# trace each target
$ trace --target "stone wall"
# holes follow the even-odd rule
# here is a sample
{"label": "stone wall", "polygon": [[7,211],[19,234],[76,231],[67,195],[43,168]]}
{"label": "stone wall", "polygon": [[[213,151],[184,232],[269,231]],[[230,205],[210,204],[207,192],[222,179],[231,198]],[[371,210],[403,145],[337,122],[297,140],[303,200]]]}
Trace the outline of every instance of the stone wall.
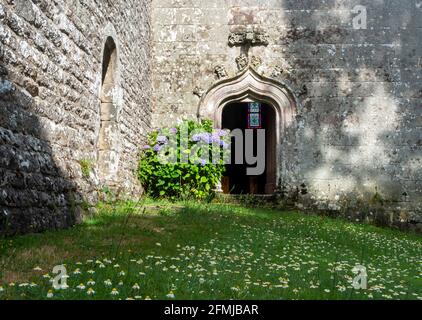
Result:
{"label": "stone wall", "polygon": [[[285,142],[293,147],[288,149],[280,187],[283,192],[294,198],[299,207],[338,211],[352,207],[343,213],[354,219],[380,219],[401,227],[421,228],[422,216],[421,212],[422,86],[422,0],[362,0],[358,1],[328,0],[153,0],[152,22],[153,26],[153,123],[156,127],[172,123],[182,118],[195,118],[198,112],[199,96],[217,82],[215,66],[224,66],[229,78],[239,73],[235,60],[243,52],[241,47],[227,45],[230,32],[244,32],[248,27],[268,33],[269,45],[252,47],[248,57],[257,56],[257,71],[266,77],[274,78],[290,87],[298,102],[294,136]],[[352,12],[356,5],[364,5],[367,10],[367,29],[355,29],[352,21],[358,14]],[[377,217],[380,202],[383,204],[382,217]]]}
{"label": "stone wall", "polygon": [[[138,148],[150,125],[150,84],[150,0],[105,1],[101,0],[72,1],[30,0],[0,0],[0,229],[9,233],[40,231],[68,227],[80,218],[79,207],[85,201],[93,204],[97,198],[97,191],[104,185],[118,186],[125,192],[133,192],[139,188],[134,173],[137,166]],[[102,90],[103,54],[106,41],[110,36],[115,44],[117,57],[113,70],[116,79],[111,99],[116,125],[113,132],[107,132],[108,136],[100,137],[102,121],[109,116],[101,107],[100,96]],[[100,145],[107,145],[108,139],[113,141],[112,154],[107,165],[98,161]],[[112,173],[101,171],[107,166],[112,168]]]}

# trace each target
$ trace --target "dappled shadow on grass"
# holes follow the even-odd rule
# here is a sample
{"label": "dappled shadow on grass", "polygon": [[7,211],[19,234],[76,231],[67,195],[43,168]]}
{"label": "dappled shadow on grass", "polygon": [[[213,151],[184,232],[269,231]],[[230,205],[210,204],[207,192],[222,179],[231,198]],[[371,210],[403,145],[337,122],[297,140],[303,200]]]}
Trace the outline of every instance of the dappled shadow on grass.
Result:
{"label": "dappled shadow on grass", "polygon": [[[33,281],[41,286],[33,296],[44,298],[49,288],[46,280],[42,283],[42,274],[50,273],[54,265],[66,263],[71,274],[71,286],[76,287],[81,281],[86,285],[91,278],[97,282],[97,298],[116,298],[109,295],[111,288],[104,287],[103,282],[110,278],[115,286],[120,280],[125,284],[117,289],[127,297],[135,295],[130,286],[142,282],[142,296],[161,300],[176,286],[177,298],[186,299],[271,299],[290,298],[345,299],[354,294],[348,286],[351,269],[358,263],[368,267],[375,280],[371,285],[383,284],[387,286],[394,280],[409,292],[414,294],[417,287],[417,261],[422,259],[422,239],[416,236],[328,218],[266,209],[251,209],[229,205],[187,203],[184,207],[173,210],[168,206],[153,214],[141,210],[127,211],[117,208],[103,209],[99,214],[73,229],[40,235],[29,235],[13,239],[1,252],[0,259],[7,262],[0,283]],[[77,290],[58,296],[64,298],[87,298],[85,291]],[[106,265],[104,270],[99,268],[96,260]],[[73,274],[75,268],[81,268],[82,274]],[[10,297],[15,298],[18,290],[9,292]],[[35,266],[40,266],[43,271],[33,271]],[[91,275],[87,273],[90,268],[96,273]],[[358,294],[359,299],[367,297]],[[118,276],[123,271],[126,275]]]}

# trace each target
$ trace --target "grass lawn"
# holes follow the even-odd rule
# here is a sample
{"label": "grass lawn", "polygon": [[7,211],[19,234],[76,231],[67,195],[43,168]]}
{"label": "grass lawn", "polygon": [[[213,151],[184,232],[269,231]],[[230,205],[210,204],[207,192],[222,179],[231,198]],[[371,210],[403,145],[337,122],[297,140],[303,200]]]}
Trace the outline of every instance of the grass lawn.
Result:
{"label": "grass lawn", "polygon": [[[130,205],[111,206],[103,205],[98,215],[69,230],[22,236],[0,241],[0,299],[211,299],[422,299],[422,237],[384,229],[316,216],[309,216],[294,212],[283,212],[266,209],[250,209],[232,205],[189,203],[178,209],[170,208],[146,213]],[[68,290],[52,290],[53,267],[62,264],[68,269]],[[366,266],[368,274],[368,290],[353,290],[352,281],[355,276],[352,270],[356,265]]]}

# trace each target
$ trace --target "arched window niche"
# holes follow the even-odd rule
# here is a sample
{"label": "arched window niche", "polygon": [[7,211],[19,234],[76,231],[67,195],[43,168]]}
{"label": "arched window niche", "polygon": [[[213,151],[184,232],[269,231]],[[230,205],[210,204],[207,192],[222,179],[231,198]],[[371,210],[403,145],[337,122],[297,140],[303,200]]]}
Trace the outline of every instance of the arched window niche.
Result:
{"label": "arched window niche", "polygon": [[107,26],[108,35],[105,36],[105,41],[103,47],[100,98],[100,123],[98,145],[98,168],[100,181],[105,184],[111,185],[116,181],[119,164],[119,128],[118,117],[121,98],[120,99],[119,72],[119,51],[116,42],[116,36],[113,27]]}

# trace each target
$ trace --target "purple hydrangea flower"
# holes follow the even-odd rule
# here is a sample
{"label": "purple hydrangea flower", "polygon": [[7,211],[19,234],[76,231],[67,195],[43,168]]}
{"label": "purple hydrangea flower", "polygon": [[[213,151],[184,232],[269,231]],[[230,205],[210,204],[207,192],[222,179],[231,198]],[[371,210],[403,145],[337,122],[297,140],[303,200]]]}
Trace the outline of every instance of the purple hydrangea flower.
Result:
{"label": "purple hydrangea flower", "polygon": [[154,146],[154,151],[156,152],[160,152],[162,148],[162,146],[158,144]]}
{"label": "purple hydrangea flower", "polygon": [[199,134],[195,134],[195,136],[194,134],[191,140],[194,142],[199,142],[201,140],[201,136]]}
{"label": "purple hydrangea flower", "polygon": [[202,133],[193,135],[192,139],[190,139],[194,142],[198,142],[201,141],[207,144],[210,144],[214,142],[213,134],[204,132],[206,133]]}
{"label": "purple hydrangea flower", "polygon": [[168,138],[165,136],[158,136],[157,138],[157,142],[161,144],[166,144],[168,142]]}
{"label": "purple hydrangea flower", "polygon": [[228,131],[226,130],[220,130],[219,129],[218,134],[220,137],[224,137],[228,135]]}
{"label": "purple hydrangea flower", "polygon": [[207,165],[207,161],[203,159],[200,160],[200,165],[203,167]]}
{"label": "purple hydrangea flower", "polygon": [[178,129],[176,128],[171,128],[170,131],[171,134],[177,134],[178,133]]}
{"label": "purple hydrangea flower", "polygon": [[230,145],[229,144],[222,140],[220,142],[220,146],[224,148],[222,149],[228,149]]}
{"label": "purple hydrangea flower", "polygon": [[152,147],[148,145],[144,145],[146,146],[143,146],[142,150],[150,150],[151,148]]}

